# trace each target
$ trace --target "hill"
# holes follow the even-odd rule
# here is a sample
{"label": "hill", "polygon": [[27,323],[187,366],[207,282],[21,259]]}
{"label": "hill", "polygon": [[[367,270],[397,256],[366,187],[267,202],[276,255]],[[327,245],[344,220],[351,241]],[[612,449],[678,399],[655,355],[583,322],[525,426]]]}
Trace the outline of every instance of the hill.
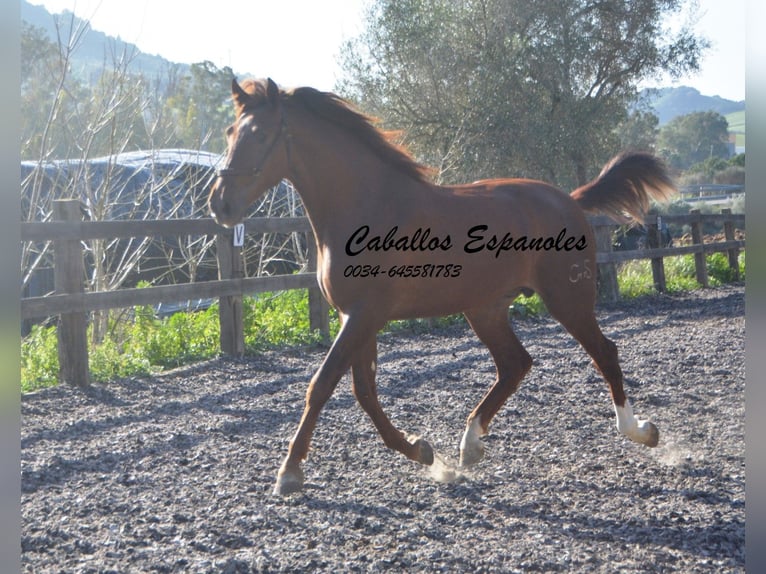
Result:
{"label": "hill", "polygon": [[660,125],[664,125],[675,117],[701,111],[713,111],[725,116],[738,112],[745,112],[745,101],[738,102],[726,99],[719,96],[704,96],[697,89],[685,86],[675,88],[663,88],[652,90],[644,90],[641,95],[646,98],[659,118]]}
{"label": "hill", "polygon": [[89,23],[80,19],[67,11],[57,15],[51,15],[44,7],[31,4],[25,0],[21,0],[21,20],[45,31],[50,39],[55,42],[57,37],[56,23],[58,22],[63,38],[67,37],[71,30],[83,29],[87,28],[87,33],[82,35],[82,39],[73,54],[72,68],[76,76],[87,82],[95,82],[103,70],[105,63],[109,64],[114,58],[119,58],[124,55],[128,57],[131,71],[151,77],[160,77],[162,72],[172,67],[180,68],[181,73],[188,71],[189,65],[173,63],[160,56],[146,54],[140,51],[135,45],[107,35],[91,28]]}
{"label": "hill", "polygon": [[[88,23],[74,16],[69,12],[53,16],[42,6],[31,5],[27,0],[21,0],[21,20],[46,31],[52,41],[57,37],[55,22],[59,21],[65,36],[71,26],[87,26],[87,31],[73,56],[72,66],[75,73],[83,80],[91,83],[97,80],[104,67],[104,61],[108,62],[114,57],[125,53],[131,58],[130,70],[151,77],[161,77],[162,72],[172,67],[177,68],[182,75],[188,73],[190,66],[171,62],[158,55],[150,55],[142,52],[134,45],[92,29]],[[744,115],[745,101],[736,102],[716,96],[705,96],[694,88],[683,86],[681,87],[644,90],[641,94],[657,114],[662,125],[677,116],[699,111],[715,111],[723,115],[727,115],[740,112]],[[744,118],[741,119],[741,129],[732,127],[732,132],[744,135]]]}

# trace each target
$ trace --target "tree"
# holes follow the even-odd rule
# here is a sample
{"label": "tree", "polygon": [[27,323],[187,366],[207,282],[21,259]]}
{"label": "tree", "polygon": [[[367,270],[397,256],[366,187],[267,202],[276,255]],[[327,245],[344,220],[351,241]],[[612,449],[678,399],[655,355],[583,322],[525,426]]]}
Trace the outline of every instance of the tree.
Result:
{"label": "tree", "polygon": [[619,143],[620,148],[625,149],[630,149],[654,152],[659,131],[658,127],[659,119],[653,111],[638,109],[633,111],[621,125],[618,131]]}
{"label": "tree", "polygon": [[33,159],[55,157],[65,157],[63,153],[68,144],[66,134],[61,133],[62,118],[73,113],[74,104],[82,95],[81,87],[75,82],[70,81],[70,58],[80,41],[84,32],[81,28],[70,28],[67,41],[59,40],[59,44],[50,41],[42,29],[23,23],[21,34],[21,55],[22,67],[21,90],[21,122],[22,126],[21,159]]}
{"label": "tree", "polygon": [[693,165],[703,162],[709,158],[721,158],[728,159],[729,155],[728,138],[728,123],[725,117],[715,111],[689,113],[675,118],[661,128],[658,140],[658,146],[661,154],[671,166],[681,170],[687,169]]}
{"label": "tree", "polygon": [[[166,138],[153,131],[164,124],[147,122],[147,84],[143,77],[129,71],[133,53],[105,53],[103,67],[94,85],[88,85],[72,74],[72,58],[88,28],[87,24],[71,16],[68,26],[57,20],[57,42],[52,42],[38,29],[26,25],[22,34],[22,61],[27,65],[22,83],[22,158],[31,161],[35,168],[24,166],[21,190],[22,212],[24,219],[42,221],[50,219],[53,199],[75,198],[80,200],[87,218],[91,220],[134,219],[175,216],[187,200],[184,194],[171,194],[169,187],[182,176],[178,173],[157,171],[142,187],[131,181],[117,159],[121,152],[140,150]],[[88,284],[95,292],[118,289],[138,270],[140,261],[152,245],[151,237],[126,240],[90,240],[85,242],[88,261]],[[50,244],[25,243],[22,252],[23,288],[27,285],[36,271],[50,265]],[[106,332],[107,312],[94,312],[92,333],[96,341]],[[208,250],[211,241],[203,241],[201,249]],[[161,195],[165,201],[154,200]],[[166,267],[174,264],[168,259]]]}
{"label": "tree", "polygon": [[628,107],[637,97],[636,84],[663,71],[676,75],[698,68],[700,55],[706,44],[687,28],[674,32],[663,29],[668,16],[685,11],[687,0],[380,0],[369,8],[365,32],[343,46],[342,63],[347,75],[338,88],[369,112],[383,118],[386,125],[406,130],[411,147],[423,161],[439,167],[441,180],[451,181],[493,176],[525,175],[544,178],[569,188],[586,181],[619,146],[619,126],[628,119]]}
{"label": "tree", "polygon": [[729,159],[728,161],[720,157],[712,156],[699,163],[694,164],[689,167],[678,180],[679,184],[683,186],[689,186],[709,184],[745,185],[745,163],[744,165],[745,154],[740,154]]}
{"label": "tree", "polygon": [[[188,218],[207,216],[206,198],[218,153],[225,150],[224,128],[234,119],[230,98],[231,68],[218,69],[210,62],[193,63],[188,72],[172,65],[161,76],[149,79],[134,72],[131,64],[136,53],[105,50],[102,68],[83,79],[73,73],[75,57],[89,24],[74,17],[57,21],[57,41],[51,41],[42,30],[25,25],[22,31],[22,160],[22,211],[25,221],[46,221],[52,217],[52,199],[78,198],[85,218],[92,221]],[[210,278],[215,236],[168,237],[84,240],[87,265],[86,287],[94,291],[108,291],[134,285],[140,280],[170,283]],[[257,274],[291,272],[307,262],[306,242],[296,234],[267,234],[244,249],[245,268]],[[50,243],[25,242],[22,251],[22,289],[26,289],[52,262]],[[300,200],[292,188],[285,185],[264,195],[257,207],[261,215],[302,215]],[[99,310],[92,315],[92,337],[97,343],[107,333],[109,313]],[[162,150],[170,146],[187,150]]]}
{"label": "tree", "polygon": [[233,70],[227,66],[220,70],[211,61],[191,64],[190,74],[181,78],[166,99],[165,114],[172,119],[174,134],[178,147],[223,152],[225,148],[224,127],[233,121],[233,108],[230,103],[231,81],[234,76]]}

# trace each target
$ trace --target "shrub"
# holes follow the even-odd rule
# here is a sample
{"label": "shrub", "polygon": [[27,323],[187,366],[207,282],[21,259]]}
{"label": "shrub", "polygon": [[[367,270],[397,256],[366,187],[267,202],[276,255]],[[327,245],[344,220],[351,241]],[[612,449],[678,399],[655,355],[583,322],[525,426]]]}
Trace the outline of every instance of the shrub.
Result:
{"label": "shrub", "polygon": [[[107,335],[101,343],[91,348],[89,357],[92,380],[106,381],[121,377],[143,375],[176,366],[213,357],[220,352],[218,306],[214,305],[205,311],[177,313],[168,318],[159,319],[150,306],[137,306],[129,313],[122,313],[122,318],[111,317]],[[243,298],[243,311],[246,352],[254,352],[269,347],[311,344],[318,342],[320,334],[309,332],[308,291],[304,289]],[[21,357],[21,391],[29,392],[56,384],[59,369],[56,328],[36,325],[22,342]],[[646,260],[628,261],[620,267],[618,278],[621,297],[632,298],[654,292],[650,261]],[[667,285],[669,291],[697,289],[693,255],[665,258]],[[707,259],[710,281],[713,286],[732,281],[733,275],[725,253],[711,254]],[[394,321],[386,330],[408,329],[427,330],[463,322],[462,314],[431,320]],[[518,318],[546,313],[542,300],[536,294],[531,297],[519,297],[512,306],[511,313]],[[340,326],[336,315],[330,319],[330,333],[333,338]],[[739,256],[740,280],[745,278],[745,251]]]}
{"label": "shrub", "polygon": [[56,326],[47,327],[40,325],[34,325],[29,333],[22,342],[21,357],[21,392],[30,392],[57,384],[57,380],[59,368],[56,331]]}
{"label": "shrub", "polygon": [[[264,293],[256,298],[249,297],[244,300],[243,317],[246,352],[251,352],[270,347],[289,345],[303,345],[319,342],[321,338],[319,333],[310,331],[308,296],[308,289],[302,289],[275,293]],[[333,337],[340,327],[337,317],[332,317],[330,321],[330,333]]]}
{"label": "shrub", "polygon": [[[707,257],[708,275],[712,286],[717,286],[735,281],[735,272],[729,265],[728,255],[725,253],[714,253]],[[739,253],[738,260],[739,280],[745,280],[745,251]]]}

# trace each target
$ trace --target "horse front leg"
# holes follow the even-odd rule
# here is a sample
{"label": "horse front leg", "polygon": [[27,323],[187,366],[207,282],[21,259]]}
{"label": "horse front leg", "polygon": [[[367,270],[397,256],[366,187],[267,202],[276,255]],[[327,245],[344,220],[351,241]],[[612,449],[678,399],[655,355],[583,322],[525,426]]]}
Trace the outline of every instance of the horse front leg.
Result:
{"label": "horse front leg", "polygon": [[431,465],[434,461],[434,454],[431,446],[423,439],[408,439],[402,432],[395,428],[383,410],[378,399],[375,379],[377,367],[377,350],[374,334],[362,347],[352,362],[352,370],[353,392],[360,405],[369,416],[387,447],[402,453],[410,459],[425,465]]}
{"label": "horse front leg", "polygon": [[307,456],[312,436],[321,410],[332,394],[341,377],[348,371],[355,353],[359,351],[361,341],[366,341],[370,336],[374,337],[377,329],[366,320],[351,316],[341,315],[342,326],[322,364],[311,380],[306,395],[304,411],[297,430],[289,446],[287,456],[279,469],[274,490],[274,494],[285,495],[302,490],[304,479],[301,463]]}

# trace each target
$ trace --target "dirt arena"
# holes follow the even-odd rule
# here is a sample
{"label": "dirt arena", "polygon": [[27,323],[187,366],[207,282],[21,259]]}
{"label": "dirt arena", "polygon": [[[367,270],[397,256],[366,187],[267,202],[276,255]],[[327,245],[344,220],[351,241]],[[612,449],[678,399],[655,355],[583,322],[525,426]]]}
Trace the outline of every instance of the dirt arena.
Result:
{"label": "dirt arena", "polygon": [[[347,375],[323,411],[305,468],[306,486],[302,493],[284,498],[271,495],[275,476],[302,411],[306,384],[326,351],[319,347],[269,352],[241,360],[219,359],[149,378],[122,380],[88,389],[54,388],[22,397],[22,565],[25,572],[477,572],[743,572],[745,562],[744,285],[672,295],[660,295],[598,308],[603,331],[618,344],[628,394],[638,415],[652,419],[662,433],[655,450],[632,443],[618,434],[607,388],[578,344],[549,316],[515,321],[516,331],[534,359],[534,368],[491,425],[484,460],[452,481],[387,449],[352,396]],[[426,333],[400,332],[379,337],[378,385],[382,405],[399,429],[425,437],[448,463],[456,459],[466,417],[493,381],[494,367],[486,350],[467,327],[455,326]]]}

